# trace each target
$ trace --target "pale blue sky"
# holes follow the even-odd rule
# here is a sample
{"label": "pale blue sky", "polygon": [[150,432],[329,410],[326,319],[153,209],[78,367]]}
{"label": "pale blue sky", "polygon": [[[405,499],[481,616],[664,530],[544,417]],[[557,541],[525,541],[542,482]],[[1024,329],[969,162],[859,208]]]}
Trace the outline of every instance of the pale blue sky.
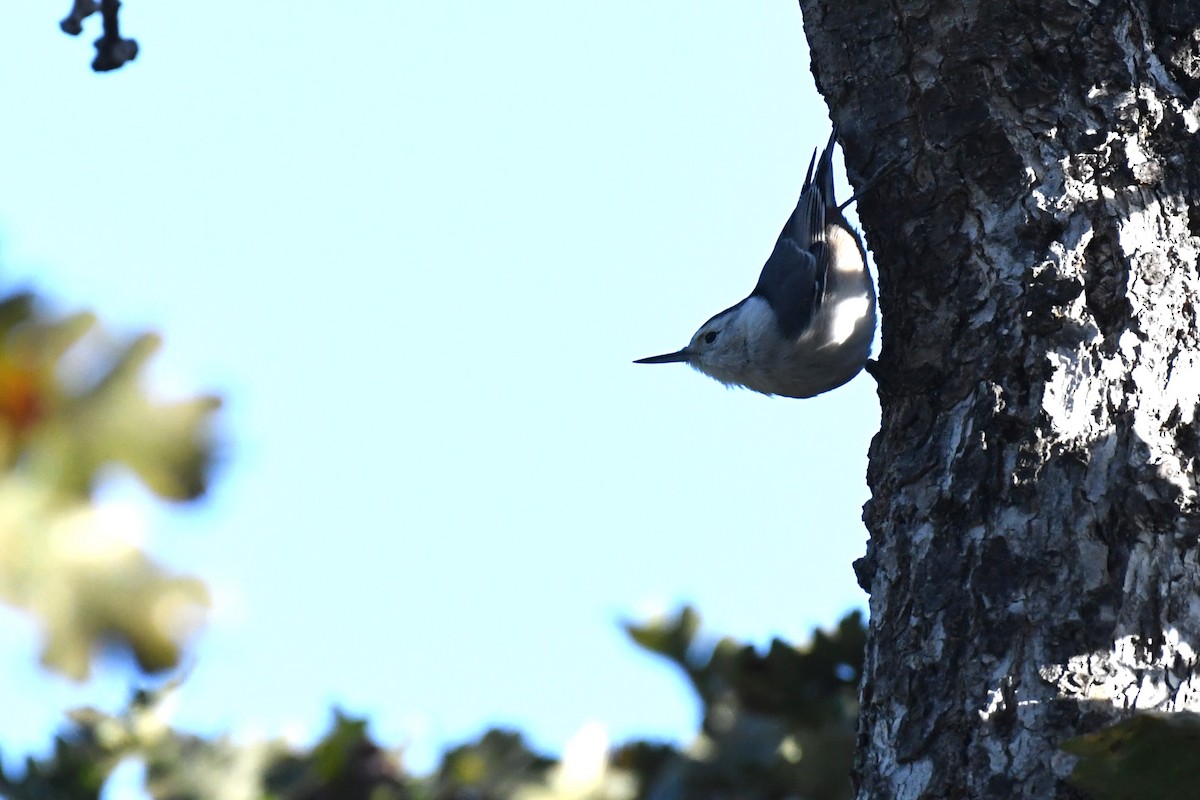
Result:
{"label": "pale blue sky", "polygon": [[[142,45],[138,61],[107,76],[89,71],[98,18],[75,40],[57,31],[64,3],[14,3],[4,19],[0,259],[9,278],[31,279],[67,310],[92,306],[124,332],[154,326],[167,336],[157,373],[167,389],[214,389],[227,397],[225,462],[210,500],[196,509],[153,514],[149,547],[164,560],[209,579],[219,597],[174,721],[190,729],[314,734],[325,727],[332,702],[369,715],[380,740],[411,744],[416,767],[491,724],[517,725],[551,751],[589,719],[607,724],[613,737],[689,737],[697,711],[681,679],[627,643],[617,620],[692,601],[712,631],[765,643],[774,634],[797,640],[863,602],[850,563],[863,552],[866,450],[879,421],[874,382],[867,376],[816,400],[771,399],[724,387],[682,366],[635,366],[631,359],[679,348],[702,321],[747,293],[796,199],[811,150],[828,138],[828,116],[810,77],[799,11],[794,0],[433,2],[212,1],[201,5],[127,0],[122,29]],[[0,746],[6,757],[47,744],[61,708],[84,701],[112,708],[125,694],[125,677],[110,669],[82,688],[37,673],[35,631],[7,612],[0,616]],[[141,496],[127,484],[109,492],[119,501]]]}

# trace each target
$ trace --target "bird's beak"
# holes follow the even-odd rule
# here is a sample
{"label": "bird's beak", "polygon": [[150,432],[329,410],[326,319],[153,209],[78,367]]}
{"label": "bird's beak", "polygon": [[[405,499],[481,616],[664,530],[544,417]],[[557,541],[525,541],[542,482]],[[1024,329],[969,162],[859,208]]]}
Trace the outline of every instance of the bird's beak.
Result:
{"label": "bird's beak", "polygon": [[694,354],[686,348],[676,351],[676,352],[639,359],[632,363],[647,364],[655,364],[679,362],[689,362]]}

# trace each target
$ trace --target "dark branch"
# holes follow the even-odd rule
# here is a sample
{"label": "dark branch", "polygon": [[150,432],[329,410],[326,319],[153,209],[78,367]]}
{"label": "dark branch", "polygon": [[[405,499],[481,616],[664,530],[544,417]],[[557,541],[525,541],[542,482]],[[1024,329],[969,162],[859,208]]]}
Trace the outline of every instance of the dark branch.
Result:
{"label": "dark branch", "polygon": [[96,0],[74,0],[73,6],[69,15],[60,22],[60,28],[69,35],[76,36],[81,33],[83,20],[100,9]]}
{"label": "dark branch", "polygon": [[119,0],[100,0],[100,10],[103,21],[103,34],[95,43],[97,54],[92,64],[93,70],[98,72],[115,70],[137,57],[138,45],[134,39],[121,39],[119,28],[118,13],[120,6]]}

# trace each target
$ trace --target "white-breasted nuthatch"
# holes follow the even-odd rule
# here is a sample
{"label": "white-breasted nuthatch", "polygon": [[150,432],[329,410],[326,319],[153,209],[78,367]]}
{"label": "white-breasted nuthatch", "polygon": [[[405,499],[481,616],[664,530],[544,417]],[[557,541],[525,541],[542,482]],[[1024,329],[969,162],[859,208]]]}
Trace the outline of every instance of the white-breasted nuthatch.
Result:
{"label": "white-breasted nuthatch", "polygon": [[684,362],[726,385],[740,385],[763,394],[807,398],[841,386],[857,374],[867,362],[876,326],[876,300],[861,239],[848,223],[834,198],[832,159],[836,128],[819,159],[814,151],[796,209],[786,223],[754,289],[746,299],[710,318],[682,350],[635,361],[649,364]]}

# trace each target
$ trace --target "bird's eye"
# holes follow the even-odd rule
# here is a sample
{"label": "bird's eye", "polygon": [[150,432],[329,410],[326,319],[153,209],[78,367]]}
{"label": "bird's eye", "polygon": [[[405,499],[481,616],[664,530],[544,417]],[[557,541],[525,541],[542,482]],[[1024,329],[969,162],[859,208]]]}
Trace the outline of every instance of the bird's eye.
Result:
{"label": "bird's eye", "polygon": [[712,344],[716,340],[718,336],[718,332],[714,331],[710,331],[704,335],[704,340],[706,344]]}

